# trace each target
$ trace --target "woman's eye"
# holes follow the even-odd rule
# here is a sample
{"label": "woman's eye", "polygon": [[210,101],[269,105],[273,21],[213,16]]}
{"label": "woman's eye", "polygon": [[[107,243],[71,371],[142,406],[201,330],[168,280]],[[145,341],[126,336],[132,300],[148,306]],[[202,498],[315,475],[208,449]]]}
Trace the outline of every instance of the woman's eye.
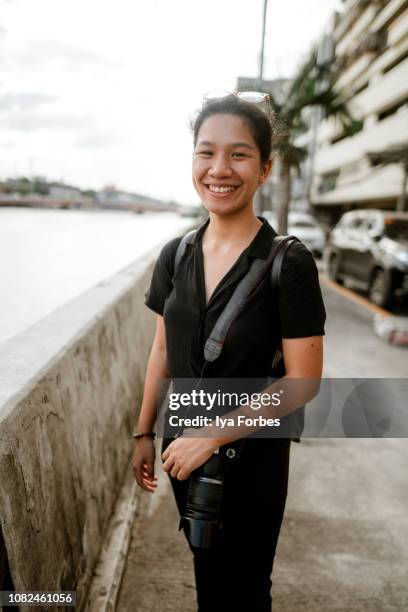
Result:
{"label": "woman's eye", "polygon": [[[205,156],[213,156],[213,152],[209,150],[203,150],[202,151],[198,151],[194,154],[196,155]],[[233,156],[239,157],[242,158],[247,156],[243,153],[239,152],[235,152],[231,154]]]}

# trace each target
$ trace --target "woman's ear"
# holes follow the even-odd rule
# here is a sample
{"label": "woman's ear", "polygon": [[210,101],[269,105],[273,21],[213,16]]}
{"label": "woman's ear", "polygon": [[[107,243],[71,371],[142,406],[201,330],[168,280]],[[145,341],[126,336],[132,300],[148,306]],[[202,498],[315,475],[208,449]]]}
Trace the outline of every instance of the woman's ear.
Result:
{"label": "woman's ear", "polygon": [[259,181],[259,185],[261,185],[265,182],[269,175],[272,167],[272,159],[268,159],[266,162],[262,163],[261,167],[261,171]]}

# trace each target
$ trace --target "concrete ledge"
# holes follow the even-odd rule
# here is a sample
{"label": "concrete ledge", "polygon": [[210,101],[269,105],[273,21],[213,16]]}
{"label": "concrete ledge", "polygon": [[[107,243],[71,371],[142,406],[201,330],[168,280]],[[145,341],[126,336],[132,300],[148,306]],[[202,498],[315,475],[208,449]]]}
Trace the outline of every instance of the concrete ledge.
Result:
{"label": "concrete ledge", "polygon": [[145,368],[153,334],[155,317],[144,305],[144,293],[148,285],[154,261],[159,251],[159,246],[144,257],[57,310],[47,317],[0,347],[0,507],[1,527],[15,590],[77,590],[77,610],[84,607],[93,572],[103,544],[110,518],[126,474],[133,445],[131,434],[142,393]]}

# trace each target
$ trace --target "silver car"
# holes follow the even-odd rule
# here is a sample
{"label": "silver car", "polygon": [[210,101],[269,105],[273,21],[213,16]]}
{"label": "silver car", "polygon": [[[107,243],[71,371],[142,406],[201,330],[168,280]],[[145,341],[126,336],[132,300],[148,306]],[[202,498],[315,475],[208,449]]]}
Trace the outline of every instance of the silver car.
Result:
{"label": "silver car", "polygon": [[328,274],[331,279],[341,283],[346,279],[351,280],[363,290],[367,290],[371,301],[382,307],[390,307],[396,297],[404,297],[408,295],[408,212],[400,212],[371,209],[349,211],[344,214],[331,233],[326,250],[326,257]]}
{"label": "silver car", "polygon": [[[316,257],[321,257],[323,253],[326,242],[326,236],[324,231],[312,216],[306,213],[294,211],[289,213],[288,218],[288,234],[298,237],[312,253]],[[269,211],[264,211],[262,214],[274,228],[277,232],[277,220],[275,214]]]}

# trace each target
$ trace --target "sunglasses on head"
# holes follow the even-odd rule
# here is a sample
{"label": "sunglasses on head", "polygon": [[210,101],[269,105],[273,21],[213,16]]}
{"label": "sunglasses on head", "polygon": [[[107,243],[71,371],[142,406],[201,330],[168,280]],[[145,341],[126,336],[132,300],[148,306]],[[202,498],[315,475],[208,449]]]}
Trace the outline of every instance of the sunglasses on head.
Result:
{"label": "sunglasses on head", "polygon": [[245,101],[250,103],[259,105],[261,109],[269,115],[271,108],[269,98],[269,94],[261,92],[255,91],[245,91],[241,92],[229,91],[213,91],[205,94],[203,98],[203,107],[208,103],[212,102],[212,101],[233,95]]}

